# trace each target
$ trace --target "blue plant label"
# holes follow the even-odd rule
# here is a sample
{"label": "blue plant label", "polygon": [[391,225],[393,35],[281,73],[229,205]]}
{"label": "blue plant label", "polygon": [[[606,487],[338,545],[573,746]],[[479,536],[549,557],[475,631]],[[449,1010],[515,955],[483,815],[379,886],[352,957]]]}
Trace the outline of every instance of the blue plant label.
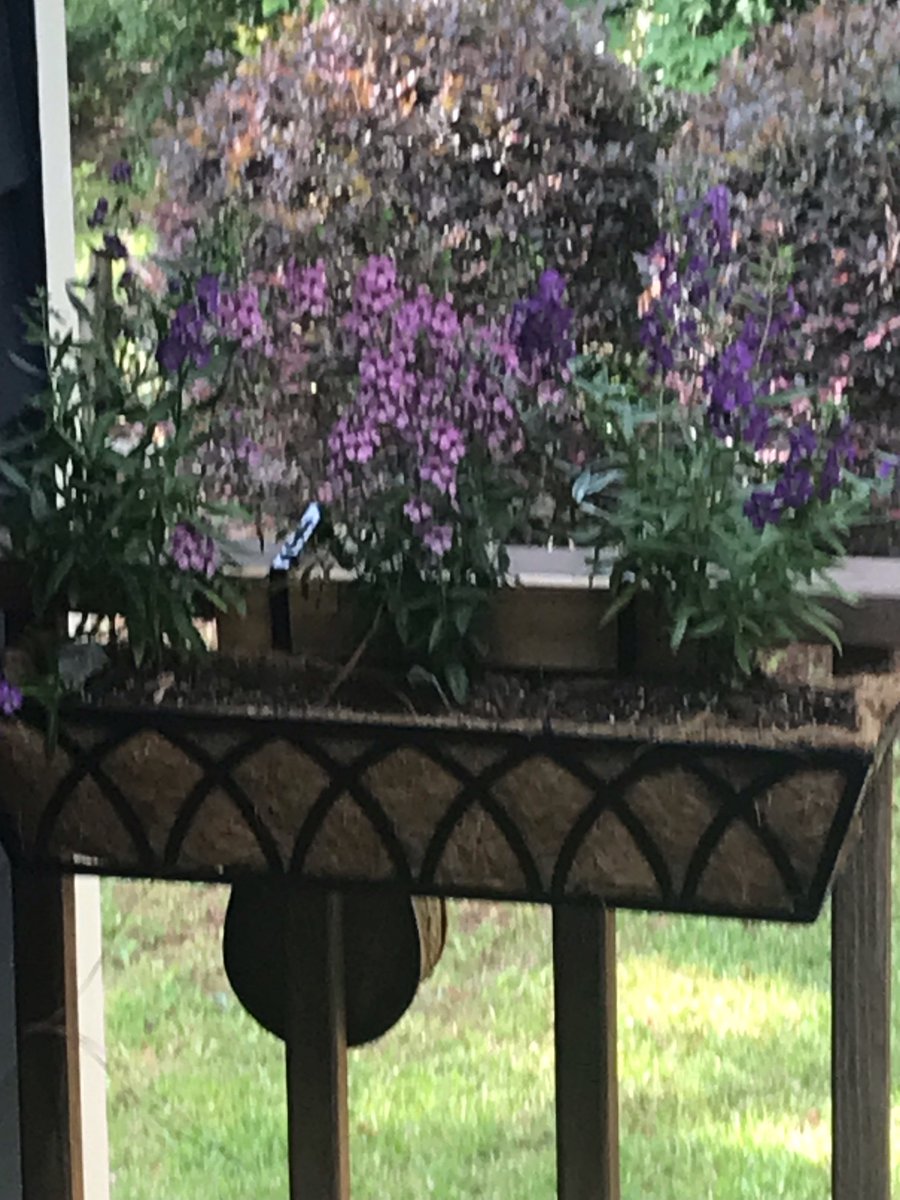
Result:
{"label": "blue plant label", "polygon": [[312,502],[305,511],[297,527],[284,542],[271,564],[271,571],[287,571],[299,558],[321,520],[321,509],[317,502]]}

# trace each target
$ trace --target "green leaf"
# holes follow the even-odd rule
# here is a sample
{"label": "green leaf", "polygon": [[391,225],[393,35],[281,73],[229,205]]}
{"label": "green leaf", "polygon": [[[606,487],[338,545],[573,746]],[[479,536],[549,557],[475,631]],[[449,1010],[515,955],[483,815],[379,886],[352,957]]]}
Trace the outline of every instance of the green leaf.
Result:
{"label": "green leaf", "polygon": [[620,468],[606,470],[597,474],[588,471],[584,472],[575,482],[572,489],[572,496],[577,504],[581,504],[589,496],[596,495],[604,491],[612,484],[621,480],[625,474]]}
{"label": "green leaf", "polygon": [[231,606],[228,601],[207,585],[198,582],[197,589],[204,598],[219,611],[224,613],[229,611]]}
{"label": "green leaf", "polygon": [[676,651],[680,648],[685,636],[690,618],[693,614],[693,609],[687,606],[682,606],[679,610],[672,632],[670,641],[672,650]]}
{"label": "green leaf", "polygon": [[637,581],[625,585],[619,590],[605,610],[601,619],[600,625],[601,629],[609,624],[629,605],[639,589],[639,585]]}
{"label": "green leaf", "polygon": [[60,557],[43,586],[38,607],[41,612],[45,611],[46,606],[59,592],[64,581],[74,568],[76,560],[75,550],[70,549]]}
{"label": "green leaf", "polygon": [[470,627],[474,613],[474,608],[470,605],[458,605],[454,611],[454,623],[458,633],[462,638],[466,635]]}
{"label": "green leaf", "polygon": [[428,655],[433,654],[441,639],[444,629],[444,617],[438,614],[432,625],[430,632],[428,644]]}
{"label": "green leaf", "polygon": [[31,491],[30,498],[30,509],[33,520],[38,523],[45,522],[51,511],[51,509],[46,497],[40,489],[36,488]]}
{"label": "green leaf", "polygon": [[468,674],[464,666],[458,662],[447,664],[444,671],[445,678],[452,696],[457,704],[462,705],[467,698],[469,686]]}
{"label": "green leaf", "polygon": [[838,652],[843,648],[838,634],[839,620],[834,615],[818,606],[811,605],[800,615],[804,624],[818,632],[827,639]]}
{"label": "green leaf", "polygon": [[694,637],[701,638],[711,636],[720,631],[724,628],[726,621],[726,617],[724,613],[718,613],[696,624],[694,628]]}
{"label": "green leaf", "polygon": [[14,487],[19,490],[24,491],[28,491],[28,485],[24,477],[18,469],[4,459],[0,459],[0,474]]}

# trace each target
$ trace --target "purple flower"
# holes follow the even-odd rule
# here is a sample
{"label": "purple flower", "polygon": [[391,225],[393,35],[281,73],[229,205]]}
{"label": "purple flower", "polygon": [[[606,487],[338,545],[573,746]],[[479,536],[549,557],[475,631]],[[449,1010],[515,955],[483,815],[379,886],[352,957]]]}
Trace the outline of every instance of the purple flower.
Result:
{"label": "purple flower", "polygon": [[125,245],[121,239],[117,234],[106,233],[104,236],[104,251],[108,257],[114,260],[123,259],[127,259],[128,255],[128,251]]}
{"label": "purple flower", "polygon": [[575,346],[571,333],[573,310],[563,304],[566,287],[565,279],[556,270],[545,270],[539,279],[537,293],[529,299],[518,302],[513,309],[511,328],[512,339],[522,361],[527,364],[537,360],[546,367],[565,367],[574,356]]}
{"label": "purple flower", "polygon": [[764,490],[758,490],[753,492],[744,505],[744,512],[755,528],[760,531],[768,524],[777,524],[781,517],[783,509],[782,505],[772,492]]}
{"label": "purple flower", "polygon": [[705,198],[705,203],[710,216],[717,240],[717,248],[722,258],[727,257],[731,250],[732,236],[732,230],[730,217],[731,197],[729,189],[724,185],[716,185],[709,190]]}
{"label": "purple flower", "polygon": [[213,316],[218,312],[220,295],[220,284],[218,276],[208,273],[200,277],[197,282],[195,292],[200,311],[205,316]]}
{"label": "purple flower", "polygon": [[261,348],[266,353],[271,352],[270,333],[269,327],[261,312],[259,291],[254,284],[244,284],[235,291],[220,296],[217,315],[219,326],[226,337],[245,350]]}
{"label": "purple flower", "polygon": [[798,510],[806,506],[813,497],[815,489],[810,469],[807,465],[793,465],[789,463],[786,467],[784,472],[775,485],[774,495],[784,506]]}
{"label": "purple flower", "polygon": [[379,321],[402,297],[398,284],[396,266],[391,258],[384,256],[372,256],[358,274],[355,282],[351,312],[346,317],[344,323],[348,331],[362,338],[368,337]]}
{"label": "purple flower", "polygon": [[92,214],[87,221],[88,228],[93,229],[101,227],[104,224],[109,212],[109,200],[105,197],[100,197],[97,201]]}
{"label": "purple flower", "polygon": [[449,525],[431,525],[423,534],[422,539],[424,546],[437,558],[442,558],[449,552],[453,543],[453,528]]}
{"label": "purple flower", "polygon": [[246,464],[250,471],[256,470],[261,466],[263,459],[263,451],[257,442],[248,437],[243,437],[234,448],[234,457],[237,462]]}
{"label": "purple flower", "polygon": [[758,451],[762,449],[770,439],[771,433],[770,412],[764,405],[751,404],[745,412],[741,425],[741,433],[744,441]]}
{"label": "purple flower", "polygon": [[109,175],[109,179],[113,184],[126,185],[131,184],[133,175],[132,165],[128,159],[124,156],[111,165]]}
{"label": "purple flower", "polygon": [[[358,519],[367,520],[373,502],[380,498],[393,505],[432,556],[441,558],[451,545],[459,517],[460,490],[470,455],[497,468],[518,454],[525,441],[519,404],[524,388],[537,401],[541,379],[530,369],[525,372],[511,338],[510,321],[489,322],[478,316],[460,317],[451,296],[436,298],[426,286],[404,291],[391,261],[373,257],[355,279],[351,311],[342,323],[349,336],[342,345],[356,366],[355,393],[331,429],[328,439],[327,493],[356,507]],[[550,273],[543,282],[544,299],[551,305],[562,295],[560,277]]]}
{"label": "purple flower", "polygon": [[191,523],[179,523],[175,528],[170,539],[169,552],[171,558],[179,570],[202,575],[209,579],[214,576],[219,564],[219,550],[213,538],[200,532]]}
{"label": "purple flower", "polygon": [[13,715],[20,710],[23,704],[23,695],[20,689],[11,684],[5,677],[0,676],[0,713],[8,717]]}
{"label": "purple flower", "polygon": [[292,303],[296,307],[296,316],[308,316],[319,319],[325,315],[328,305],[328,282],[324,261],[320,259],[314,264],[301,269],[294,259],[289,263],[285,273],[285,286]]}
{"label": "purple flower", "polygon": [[430,504],[426,501],[420,498],[412,498],[405,503],[403,509],[403,513],[414,526],[418,526],[422,525],[431,519],[433,515],[433,510]]}
{"label": "purple flower", "polygon": [[159,343],[156,354],[157,362],[166,373],[173,373],[181,369],[188,360],[192,361],[196,367],[201,368],[207,365],[211,356],[211,349],[205,337],[205,324],[198,305],[193,303],[182,304],[177,309],[168,333]]}
{"label": "purple flower", "polygon": [[[739,338],[728,346],[703,371],[703,383],[709,397],[708,410],[712,429],[720,436],[736,432],[741,416],[754,412],[756,394],[752,376],[754,361],[752,352],[743,338]],[[757,420],[752,425],[757,429]]]}
{"label": "purple flower", "polygon": [[789,464],[793,465],[805,459],[811,459],[815,454],[818,447],[818,440],[812,426],[807,422],[791,430],[789,437]]}

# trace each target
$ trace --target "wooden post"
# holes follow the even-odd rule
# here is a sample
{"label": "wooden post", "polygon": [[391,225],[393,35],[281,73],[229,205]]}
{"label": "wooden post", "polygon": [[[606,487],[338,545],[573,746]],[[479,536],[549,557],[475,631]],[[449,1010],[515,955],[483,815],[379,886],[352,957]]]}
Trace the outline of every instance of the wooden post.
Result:
{"label": "wooden post", "polygon": [[80,1125],[80,1096],[78,1066],[77,971],[74,950],[74,893],[72,880],[13,869],[14,950],[18,1039],[19,1096],[23,1200],[83,1200]]}
{"label": "wooden post", "polygon": [[344,975],[340,894],[335,892],[305,889],[291,880],[285,936],[288,1004],[286,1038],[288,1121],[288,1144],[291,1200],[349,1200],[349,1146]]}
{"label": "wooden post", "polygon": [[875,780],[862,814],[862,833],[835,887],[832,912],[832,1084],[833,1121],[832,1200],[890,1200],[890,1040],[892,755],[888,755]]}
{"label": "wooden post", "polygon": [[615,913],[598,907],[557,906],[553,911],[553,943],[556,1066],[557,1192],[559,1200],[620,1200],[616,1002]]}
{"label": "wooden post", "polygon": [[21,1175],[16,1024],[15,1019],[12,896],[9,862],[0,846],[0,1179],[5,1200],[22,1200]]}

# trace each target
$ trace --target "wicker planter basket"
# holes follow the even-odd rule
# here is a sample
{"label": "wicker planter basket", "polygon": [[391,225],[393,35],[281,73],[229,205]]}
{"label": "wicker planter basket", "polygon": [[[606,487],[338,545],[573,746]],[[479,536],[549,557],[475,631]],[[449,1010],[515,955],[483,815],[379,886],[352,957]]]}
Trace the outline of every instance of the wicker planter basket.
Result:
{"label": "wicker planter basket", "polygon": [[818,914],[873,770],[895,733],[871,710],[858,733],[820,728],[762,739],[724,725],[665,729],[545,728],[519,723],[503,728],[451,719],[394,720],[361,714],[311,713],[277,717],[148,709],[139,710],[74,709],[64,717],[56,756],[47,762],[40,725],[23,719],[5,730],[0,745],[0,808],[4,843],[13,858],[78,870],[199,879],[231,879],[252,871],[289,871],[323,882],[399,884],[423,894],[492,896],[544,901],[586,897],[620,906],[810,920]]}
{"label": "wicker planter basket", "polygon": [[[57,754],[47,762],[40,715],[32,711],[4,728],[0,744],[0,836],[14,860],[96,872],[223,881],[267,870],[340,885],[398,885],[416,894],[490,896],[549,902],[581,898],[626,907],[810,920],[818,914],[865,799],[867,784],[891,743],[900,696],[900,676],[890,673],[846,682],[855,689],[859,719],[855,730],[819,725],[785,731],[751,729],[712,715],[673,725],[481,720],[462,716],[414,717],[333,709],[271,710],[73,706],[62,717]],[[602,662],[609,648],[597,632],[596,592],[555,591],[548,586],[529,596],[511,588],[495,625],[509,655],[542,667]],[[539,615],[554,598],[556,635],[542,658]],[[246,649],[265,637],[246,621]]]}

